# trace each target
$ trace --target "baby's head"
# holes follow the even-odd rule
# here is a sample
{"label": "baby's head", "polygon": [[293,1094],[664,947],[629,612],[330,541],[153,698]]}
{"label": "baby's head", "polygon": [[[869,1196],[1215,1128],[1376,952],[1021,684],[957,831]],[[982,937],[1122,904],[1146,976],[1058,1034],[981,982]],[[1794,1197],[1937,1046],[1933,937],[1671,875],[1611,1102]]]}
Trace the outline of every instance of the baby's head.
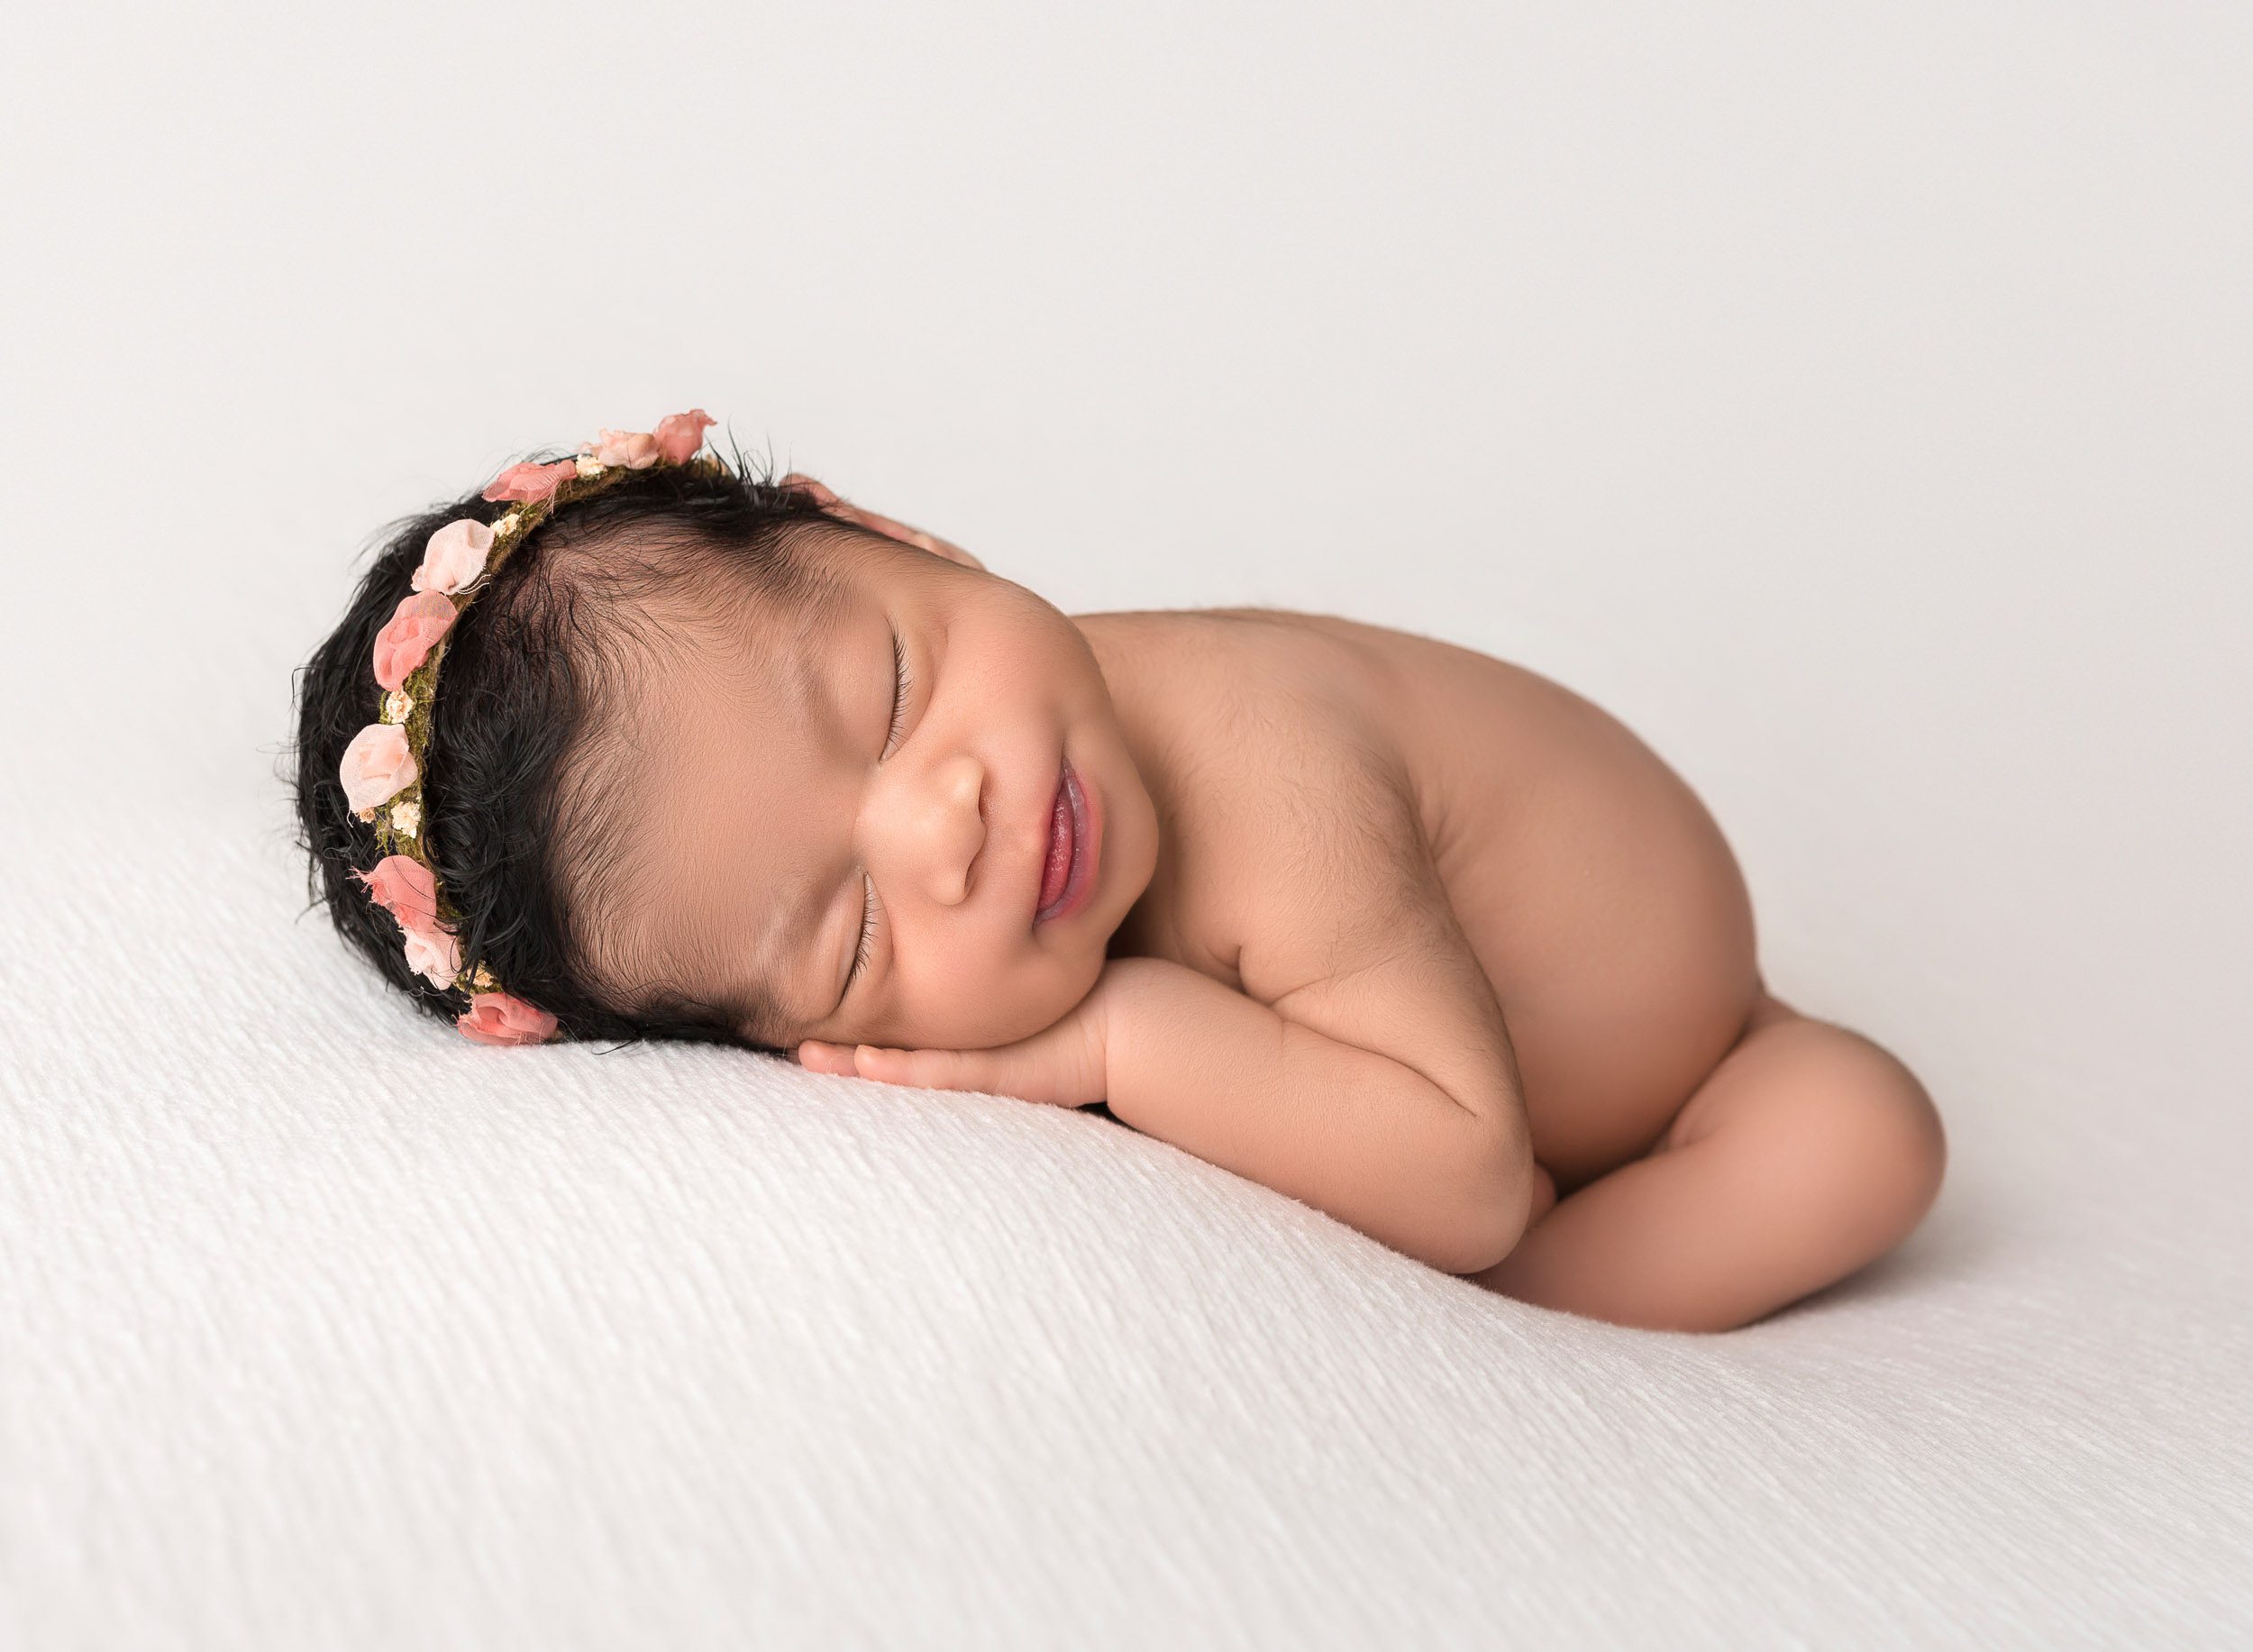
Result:
{"label": "baby's head", "polygon": [[[588,497],[567,496],[488,573],[445,634],[420,765],[419,847],[453,917],[464,974],[451,990],[410,969],[397,922],[360,879],[385,856],[374,826],[350,808],[339,771],[349,744],[381,715],[370,656],[437,529],[464,517],[490,525],[510,507],[476,493],[393,526],[340,624],[299,674],[296,808],[316,891],[344,938],[433,1014],[456,1018],[478,967],[580,1039],[690,1038],[792,1053],[801,1038],[916,1047],[986,1047],[1028,1036],[1062,1018],[1096,983],[1111,935],[1147,884],[1156,860],[1156,820],[1095,656],[1079,628],[1054,607],[957,548],[847,504],[809,479],[756,477],[737,459],[634,470]],[[1066,760],[1102,837],[1085,898],[1076,867],[1063,913],[1035,919]]]}

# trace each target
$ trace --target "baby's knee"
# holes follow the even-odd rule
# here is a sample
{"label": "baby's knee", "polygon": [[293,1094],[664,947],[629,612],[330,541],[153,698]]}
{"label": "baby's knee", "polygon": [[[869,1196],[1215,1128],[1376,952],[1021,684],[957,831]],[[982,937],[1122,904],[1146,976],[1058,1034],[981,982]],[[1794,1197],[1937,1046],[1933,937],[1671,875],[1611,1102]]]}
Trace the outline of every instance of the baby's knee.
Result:
{"label": "baby's knee", "polygon": [[1865,1036],[1824,1022],[1828,1045],[1804,1118],[1807,1128],[1818,1136],[1820,1157],[1835,1168],[1832,1195],[1842,1215],[1868,1230],[1871,1244],[1887,1247],[1908,1235],[1935,1202],[1945,1174],[1947,1145],[1939,1113],[1924,1086],[1898,1057]]}

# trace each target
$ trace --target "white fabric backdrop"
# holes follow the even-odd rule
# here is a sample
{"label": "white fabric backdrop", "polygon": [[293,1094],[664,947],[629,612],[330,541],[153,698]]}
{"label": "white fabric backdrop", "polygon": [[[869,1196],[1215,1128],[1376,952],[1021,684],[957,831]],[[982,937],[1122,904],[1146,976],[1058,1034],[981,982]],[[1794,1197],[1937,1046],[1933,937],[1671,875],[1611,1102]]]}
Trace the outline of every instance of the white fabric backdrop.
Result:
{"label": "white fabric backdrop", "polygon": [[[0,1642],[28,1647],[2226,1645],[2253,1638],[2248,1118],[2248,565],[2253,361],[2253,27],[2237,9],[1918,5],[1868,14],[1737,4],[1708,8],[1159,8],[1117,21],[988,7],[380,12],[350,22],[92,7],[15,21],[0,68],[5,592],[0,627]],[[1745,862],[1776,990],[1900,1051],[1940,1099],[1954,1156],[1940,1205],[1894,1258],[1769,1324],[1714,1340],[1628,1332],[1521,1307],[1416,1266],[1308,1209],[1096,1118],[805,1075],[725,1051],[475,1051],[384,999],[304,904],[277,773],[293,667],[335,616],[367,534],[531,447],[695,403],[845,493],[954,538],[1068,610],[1255,602],[1348,614],[1480,646],[1556,675],[1624,716],[1701,789]]]}

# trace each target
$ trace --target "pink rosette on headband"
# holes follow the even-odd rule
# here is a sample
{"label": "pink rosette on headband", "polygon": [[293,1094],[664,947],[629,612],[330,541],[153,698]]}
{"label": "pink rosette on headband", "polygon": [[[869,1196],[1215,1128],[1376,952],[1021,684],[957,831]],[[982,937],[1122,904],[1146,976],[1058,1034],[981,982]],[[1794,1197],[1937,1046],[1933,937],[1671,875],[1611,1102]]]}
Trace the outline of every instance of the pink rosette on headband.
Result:
{"label": "pink rosette on headband", "polygon": [[439,926],[433,874],[428,867],[409,856],[396,854],[386,856],[368,872],[351,873],[366,886],[369,898],[407,928],[433,929]]}
{"label": "pink rosette on headband", "polygon": [[459,1030],[472,1041],[491,1045],[513,1045],[543,1043],[553,1035],[558,1025],[555,1018],[512,994],[501,991],[481,991],[471,994],[470,1009],[456,1018]]}
{"label": "pink rosette on headband", "polygon": [[458,937],[437,916],[434,877],[426,866],[406,855],[388,855],[366,873],[353,873],[365,884],[371,900],[389,913],[400,926],[408,967],[442,990],[452,987],[460,972],[461,958]]}
{"label": "pink rosette on headband", "polygon": [[392,618],[378,634],[373,646],[374,672],[378,684],[386,690],[398,689],[409,675],[423,663],[434,643],[452,627],[457,608],[447,596],[431,590],[415,592],[402,599]]}
{"label": "pink rosette on headband", "polygon": [[481,497],[488,501],[545,501],[559,485],[579,474],[575,461],[564,460],[543,465],[527,461],[506,467],[484,491]]}
{"label": "pink rosette on headband", "polygon": [[670,415],[660,421],[653,434],[661,457],[669,464],[684,464],[698,452],[703,443],[702,431],[715,424],[715,421],[699,408]]}

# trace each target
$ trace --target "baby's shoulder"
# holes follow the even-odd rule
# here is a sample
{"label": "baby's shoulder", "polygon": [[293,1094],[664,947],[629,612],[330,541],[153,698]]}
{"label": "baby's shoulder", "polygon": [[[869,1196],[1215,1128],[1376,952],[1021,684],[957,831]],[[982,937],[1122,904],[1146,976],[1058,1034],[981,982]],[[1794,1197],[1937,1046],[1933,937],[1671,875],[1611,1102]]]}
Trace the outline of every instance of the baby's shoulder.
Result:
{"label": "baby's shoulder", "polygon": [[1400,737],[1401,657],[1383,629],[1331,616],[1267,608],[1210,608],[1179,612],[1175,645],[1165,650],[1164,690],[1174,749],[1196,776],[1192,794],[1214,801],[1235,826],[1270,835],[1327,831],[1332,823],[1389,818],[1413,797],[1409,754]]}
{"label": "baby's shoulder", "polygon": [[1401,656],[1383,629],[1327,616],[1245,608],[1194,610],[1163,616],[1171,632],[1165,693],[1175,771],[1166,778],[1175,810],[1169,929],[1195,954],[1222,961],[1235,985],[1265,1001],[1325,968],[1347,967],[1357,954],[1384,946],[1409,908],[1437,896],[1412,753],[1400,736]]}

